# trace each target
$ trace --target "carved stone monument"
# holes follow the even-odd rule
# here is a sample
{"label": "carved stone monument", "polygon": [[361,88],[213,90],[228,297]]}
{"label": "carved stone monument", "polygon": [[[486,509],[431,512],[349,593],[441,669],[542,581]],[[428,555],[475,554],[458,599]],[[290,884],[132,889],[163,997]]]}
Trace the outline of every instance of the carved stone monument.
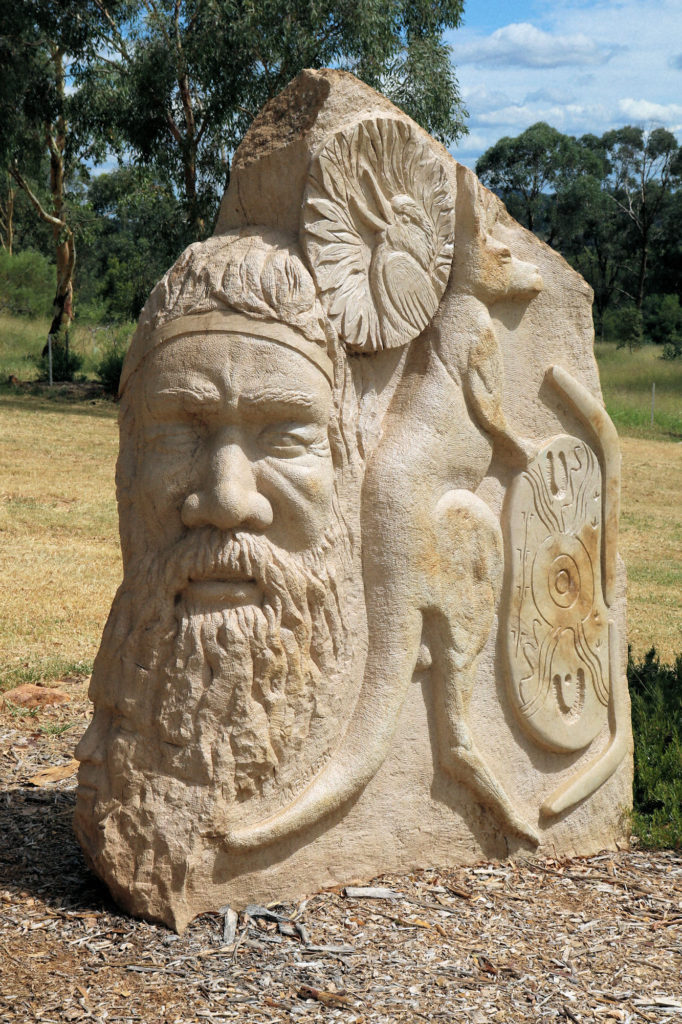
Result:
{"label": "carved stone monument", "polygon": [[403,113],[347,73],[304,72],[261,112],[238,151],[214,237],[189,247],[153,291],[140,319],[122,374],[117,482],[124,576],[106,627],[90,685],[95,717],[81,744],[76,830],[89,862],[124,908],[180,929],[204,910],[288,897],[359,877],[524,853],[588,854],[615,843],[631,800],[631,739],[625,675],[625,575],[617,553],[619,455],[616,434],[603,406],[592,348],[591,290],[563,259],[512,220],[497,199]]}

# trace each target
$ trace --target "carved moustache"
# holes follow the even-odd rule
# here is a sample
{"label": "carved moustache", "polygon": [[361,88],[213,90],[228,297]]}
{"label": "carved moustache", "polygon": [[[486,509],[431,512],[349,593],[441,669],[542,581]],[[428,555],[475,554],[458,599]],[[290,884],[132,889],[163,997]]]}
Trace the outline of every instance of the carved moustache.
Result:
{"label": "carved moustache", "polygon": [[319,549],[299,555],[282,550],[263,537],[242,532],[226,534],[210,527],[184,536],[166,560],[165,583],[188,614],[210,614],[221,609],[262,604],[266,617],[274,617],[272,624],[283,623],[293,629],[302,624],[309,598],[323,600],[325,588],[317,576],[324,560]]}

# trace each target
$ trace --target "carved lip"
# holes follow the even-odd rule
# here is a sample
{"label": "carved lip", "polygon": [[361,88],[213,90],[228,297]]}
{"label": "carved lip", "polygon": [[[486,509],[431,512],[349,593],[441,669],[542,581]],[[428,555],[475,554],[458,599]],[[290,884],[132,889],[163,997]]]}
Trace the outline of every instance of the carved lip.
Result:
{"label": "carved lip", "polygon": [[80,761],[78,772],[78,790],[98,792],[99,788],[97,782],[101,780],[101,765],[95,764],[86,758],[85,760]]}
{"label": "carved lip", "polygon": [[251,604],[260,605],[262,598],[262,592],[260,586],[255,579],[238,572],[226,574],[197,577],[191,577],[183,593],[194,603],[205,606],[213,610],[219,610],[227,606],[234,606]]}

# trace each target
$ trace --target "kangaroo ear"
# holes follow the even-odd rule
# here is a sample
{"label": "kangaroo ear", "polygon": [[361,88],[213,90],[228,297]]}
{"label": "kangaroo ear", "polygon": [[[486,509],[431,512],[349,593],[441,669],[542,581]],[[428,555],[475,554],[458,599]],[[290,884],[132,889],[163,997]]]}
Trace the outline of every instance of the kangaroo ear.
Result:
{"label": "kangaroo ear", "polygon": [[467,237],[483,236],[487,233],[486,220],[486,211],[482,199],[480,183],[472,171],[463,165],[457,165],[457,227],[458,237],[461,231]]}
{"label": "kangaroo ear", "polygon": [[404,346],[423,331],[436,312],[449,278],[454,246],[454,199],[447,173],[430,140],[408,118],[376,117],[360,121],[332,135],[312,157],[302,210],[300,236],[324,309],[344,344],[354,351],[369,352]]}

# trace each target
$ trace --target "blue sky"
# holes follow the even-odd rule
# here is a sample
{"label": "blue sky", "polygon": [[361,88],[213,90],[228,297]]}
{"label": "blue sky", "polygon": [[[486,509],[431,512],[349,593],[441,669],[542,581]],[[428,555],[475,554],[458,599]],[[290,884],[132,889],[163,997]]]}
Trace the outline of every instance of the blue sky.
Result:
{"label": "blue sky", "polygon": [[599,133],[626,124],[668,127],[682,142],[682,0],[470,0],[466,0],[464,26],[448,36],[463,99],[469,110],[469,136],[453,149],[455,157],[469,166],[502,135],[515,136],[540,119],[569,134]]}

